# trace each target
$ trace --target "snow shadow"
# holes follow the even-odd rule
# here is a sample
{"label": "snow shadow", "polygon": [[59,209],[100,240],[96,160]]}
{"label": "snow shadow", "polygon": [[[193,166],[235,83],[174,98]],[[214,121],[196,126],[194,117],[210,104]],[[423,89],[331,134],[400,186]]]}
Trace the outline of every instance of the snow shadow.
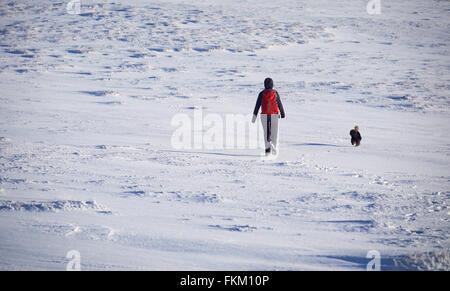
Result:
{"label": "snow shadow", "polygon": [[168,152],[178,153],[195,154],[200,154],[213,155],[220,156],[239,157],[245,157],[260,158],[261,156],[262,155],[254,154],[241,154],[235,153],[237,154],[232,153],[216,152],[189,151],[175,150],[161,150],[159,151]]}
{"label": "snow shadow", "polygon": [[313,146],[330,147],[345,147],[341,145],[330,144],[320,143],[299,143],[297,144],[292,144],[295,146]]}

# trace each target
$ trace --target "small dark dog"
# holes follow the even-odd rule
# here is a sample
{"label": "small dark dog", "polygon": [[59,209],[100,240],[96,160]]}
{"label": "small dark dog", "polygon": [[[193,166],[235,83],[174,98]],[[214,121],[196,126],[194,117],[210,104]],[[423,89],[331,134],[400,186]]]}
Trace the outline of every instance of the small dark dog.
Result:
{"label": "small dark dog", "polygon": [[351,144],[357,146],[359,146],[362,139],[362,138],[359,131],[359,127],[358,126],[354,126],[356,127],[350,131],[351,140]]}

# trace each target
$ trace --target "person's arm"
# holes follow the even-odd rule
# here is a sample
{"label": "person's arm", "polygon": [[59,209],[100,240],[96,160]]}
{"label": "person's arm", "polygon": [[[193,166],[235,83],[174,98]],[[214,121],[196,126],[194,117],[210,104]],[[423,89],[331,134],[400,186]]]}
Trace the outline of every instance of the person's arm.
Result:
{"label": "person's arm", "polygon": [[252,122],[254,123],[256,119],[258,112],[261,106],[262,100],[262,94],[263,96],[262,92],[260,92],[257,99],[253,113],[253,117]]}
{"label": "person's arm", "polygon": [[285,118],[285,112],[282,104],[281,99],[277,91],[276,94],[276,100],[279,110],[280,110],[281,118]]}

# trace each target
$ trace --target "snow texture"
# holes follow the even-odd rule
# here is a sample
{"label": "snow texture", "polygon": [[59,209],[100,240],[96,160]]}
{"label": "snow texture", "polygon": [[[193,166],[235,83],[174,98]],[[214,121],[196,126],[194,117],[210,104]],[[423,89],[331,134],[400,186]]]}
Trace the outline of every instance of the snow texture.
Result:
{"label": "snow texture", "polygon": [[[365,256],[373,249],[381,254],[381,270],[448,270],[450,266],[449,238],[450,160],[450,58],[449,1],[381,1],[381,15],[367,14],[365,0],[193,1],[126,1],[82,0],[79,13],[68,13],[67,1],[13,0],[0,3],[0,270],[65,270],[68,260],[65,256],[72,249],[80,252],[82,270],[365,270],[370,260]],[[286,109],[286,119],[280,120],[279,156],[272,160],[262,160],[258,149],[177,150],[171,146],[171,118],[178,113],[192,114],[201,107],[204,114],[250,114],[265,77],[272,77]],[[360,148],[351,146],[348,131],[358,124],[363,138]]]}

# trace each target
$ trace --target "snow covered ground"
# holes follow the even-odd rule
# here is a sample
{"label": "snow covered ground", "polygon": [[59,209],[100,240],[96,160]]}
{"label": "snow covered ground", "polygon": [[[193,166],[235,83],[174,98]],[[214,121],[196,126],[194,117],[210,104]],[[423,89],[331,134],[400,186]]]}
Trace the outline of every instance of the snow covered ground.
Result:
{"label": "snow covered ground", "polygon": [[[79,10],[67,9],[69,1],[0,1],[0,269],[64,270],[69,261],[65,255],[73,249],[79,252],[83,270],[364,270],[371,259],[365,257],[372,249],[380,253],[382,270],[450,269],[449,215],[450,181],[450,53],[450,1],[381,1],[381,14],[368,14],[366,0],[324,0],[138,1],[81,0]],[[286,119],[280,120],[280,154],[276,160],[261,160],[259,149],[175,149],[170,142],[176,128],[170,122],[179,112],[193,117],[197,107],[205,114],[250,114],[265,77],[272,77],[286,109]],[[358,123],[363,138],[361,147],[351,147],[348,131]]]}

